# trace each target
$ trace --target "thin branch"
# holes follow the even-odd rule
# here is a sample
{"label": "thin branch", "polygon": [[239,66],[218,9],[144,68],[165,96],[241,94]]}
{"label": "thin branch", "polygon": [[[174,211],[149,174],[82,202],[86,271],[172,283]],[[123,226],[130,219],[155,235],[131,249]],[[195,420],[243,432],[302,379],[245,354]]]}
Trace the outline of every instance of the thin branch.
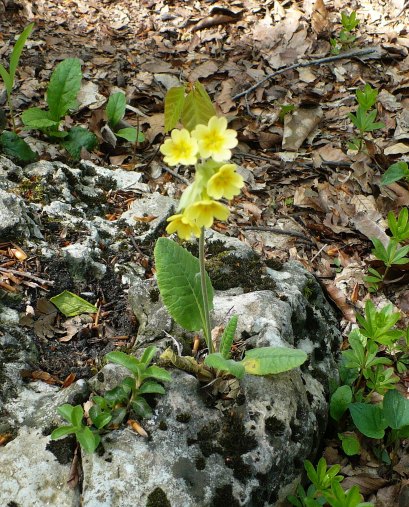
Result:
{"label": "thin branch", "polygon": [[270,232],[274,234],[279,234],[297,237],[306,241],[309,243],[313,244],[313,242],[307,237],[303,234],[299,232],[295,231],[284,230],[277,228],[265,226],[239,226],[239,229],[244,230],[255,231]]}
{"label": "thin branch", "polygon": [[305,67],[319,65],[343,59],[366,56],[375,54],[379,56],[380,52],[379,48],[373,47],[364,49],[352,50],[338,55],[334,55],[305,62],[299,62],[286,67],[284,67],[268,75],[251,87],[233,97],[232,100],[235,100],[243,96],[246,96],[265,82],[277,76],[290,70],[296,69],[301,67]]}
{"label": "thin branch", "polygon": [[8,273],[19,276],[27,278],[35,281],[36,282],[41,284],[54,285],[54,282],[40,278],[27,272],[11,269],[4,268],[0,267],[0,272]]}

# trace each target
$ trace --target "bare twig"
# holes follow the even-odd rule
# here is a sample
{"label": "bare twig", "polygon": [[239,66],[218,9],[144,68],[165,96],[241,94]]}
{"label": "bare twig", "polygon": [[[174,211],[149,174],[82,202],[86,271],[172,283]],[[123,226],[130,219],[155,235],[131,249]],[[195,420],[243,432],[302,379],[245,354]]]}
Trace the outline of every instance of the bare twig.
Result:
{"label": "bare twig", "polygon": [[352,50],[338,55],[334,55],[305,62],[299,62],[286,67],[284,67],[268,75],[251,87],[236,95],[231,100],[235,100],[243,96],[246,96],[265,82],[281,74],[291,70],[303,67],[313,66],[349,58],[366,56],[374,54],[379,55],[379,48],[372,47],[370,48]]}
{"label": "bare twig", "polygon": [[313,242],[307,237],[303,234],[299,232],[295,231],[284,230],[277,228],[265,226],[240,226],[238,227],[242,230],[259,231],[266,232],[270,232],[274,234],[279,234],[297,237],[306,241],[309,243],[313,244]]}
{"label": "bare twig", "polygon": [[9,273],[19,276],[27,278],[35,281],[36,282],[41,284],[54,285],[54,282],[40,278],[27,272],[11,269],[4,268],[0,267],[0,272]]}

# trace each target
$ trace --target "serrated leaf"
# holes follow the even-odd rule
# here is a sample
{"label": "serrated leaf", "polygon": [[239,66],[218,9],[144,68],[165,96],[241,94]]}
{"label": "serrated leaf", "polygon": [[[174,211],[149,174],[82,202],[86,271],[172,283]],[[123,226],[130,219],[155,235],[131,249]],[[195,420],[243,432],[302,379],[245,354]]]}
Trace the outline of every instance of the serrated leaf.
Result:
{"label": "serrated leaf", "polygon": [[49,299],[65,317],[70,317],[75,316],[84,313],[95,313],[99,310],[93,305],[79,296],[68,291],[64,290],[63,292]]}
{"label": "serrated leaf", "polygon": [[52,119],[58,121],[71,109],[76,108],[76,98],[81,86],[82,73],[81,70],[81,61],[77,58],[70,58],[64,60],[58,64],[51,76],[47,92],[47,101]]}
{"label": "serrated leaf", "polygon": [[[199,260],[182,247],[173,241],[166,238],[159,238],[156,243],[154,251],[157,281],[162,299],[172,318],[181,326],[190,331],[197,331],[206,328],[201,288]],[[213,290],[209,276],[206,274],[207,295],[209,310],[213,308]]]}
{"label": "serrated leaf", "polygon": [[185,99],[181,117],[182,124],[188,131],[192,131],[198,124],[206,125],[211,117],[216,116],[216,111],[207,93],[201,84],[197,82],[192,90],[188,94]]}
{"label": "serrated leaf", "polygon": [[27,143],[16,134],[14,132],[4,131],[0,136],[0,150],[6,155],[10,157],[19,161],[26,162],[32,162],[38,159],[38,154],[33,151]]}
{"label": "serrated leaf", "polygon": [[36,129],[57,128],[60,122],[52,119],[49,112],[36,107],[27,110],[22,113],[22,120],[26,128]]}
{"label": "serrated leaf", "polygon": [[110,126],[114,129],[120,120],[124,117],[126,108],[126,95],[122,92],[118,92],[110,95],[107,105],[106,110],[108,122]]}
{"label": "serrated leaf", "polygon": [[305,352],[299,349],[266,347],[262,347],[247,351],[243,360],[242,363],[245,367],[246,373],[257,375],[263,375],[276,374],[288,371],[299,366],[305,362],[308,356]]}
{"label": "serrated leaf", "polygon": [[354,423],[357,428],[361,433],[370,438],[379,439],[383,438],[387,425],[382,408],[378,405],[372,405],[364,403],[353,403],[348,406]]}
{"label": "serrated leaf", "polygon": [[225,359],[221,353],[213,353],[208,355],[205,359],[204,363],[208,366],[214,368],[219,371],[223,371],[227,372],[236,377],[240,379],[244,376],[245,372],[245,368],[242,364],[231,359]]}
{"label": "serrated leaf", "polygon": [[384,397],[383,404],[383,410],[385,419],[388,425],[393,429],[397,430],[409,425],[409,400],[403,396],[395,389],[387,391]]}
{"label": "serrated leaf", "polygon": [[339,421],[347,409],[349,405],[352,401],[352,391],[350,386],[345,385],[337,388],[331,397],[330,404],[330,415],[335,421]]}
{"label": "serrated leaf", "polygon": [[175,87],[169,89],[165,97],[164,118],[164,128],[165,134],[175,128],[181,117],[184,105],[185,99],[185,86]]}
{"label": "serrated leaf", "polygon": [[116,136],[124,139],[132,143],[141,142],[145,141],[145,137],[143,133],[138,131],[136,128],[128,127],[129,128],[125,128],[118,130],[115,134]]}
{"label": "serrated leaf", "polygon": [[84,147],[88,151],[92,151],[95,147],[97,143],[97,139],[95,135],[88,130],[81,127],[72,127],[68,134],[65,138],[61,143],[68,152],[74,159],[79,160],[81,157],[81,151]]}

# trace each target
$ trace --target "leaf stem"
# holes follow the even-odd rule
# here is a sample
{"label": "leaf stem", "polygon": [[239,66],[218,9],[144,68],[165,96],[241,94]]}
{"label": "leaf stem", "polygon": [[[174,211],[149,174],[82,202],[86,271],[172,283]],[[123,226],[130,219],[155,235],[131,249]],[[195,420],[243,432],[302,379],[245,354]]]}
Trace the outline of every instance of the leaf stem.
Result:
{"label": "leaf stem", "polygon": [[202,293],[204,314],[205,320],[203,329],[207,346],[210,354],[214,352],[214,348],[211,337],[211,325],[209,308],[208,301],[208,297],[206,281],[205,258],[205,229],[206,228],[202,227],[199,239],[199,261],[200,267],[201,289]]}
{"label": "leaf stem", "polygon": [[11,118],[13,129],[14,132],[16,132],[16,128],[14,116],[14,111],[10,95],[8,95],[7,101],[9,108],[9,110]]}

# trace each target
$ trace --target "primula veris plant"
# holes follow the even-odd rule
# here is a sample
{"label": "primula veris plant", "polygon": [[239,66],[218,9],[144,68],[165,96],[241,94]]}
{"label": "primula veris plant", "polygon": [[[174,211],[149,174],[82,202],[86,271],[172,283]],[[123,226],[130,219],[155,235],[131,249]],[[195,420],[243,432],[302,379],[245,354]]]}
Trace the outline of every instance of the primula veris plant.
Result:
{"label": "primula veris plant", "polygon": [[[202,331],[209,353],[204,364],[211,369],[241,378],[246,372],[256,375],[265,375],[289,370],[302,364],[307,357],[304,351],[284,348],[276,349],[268,347],[249,351],[241,362],[230,359],[230,351],[237,323],[237,316],[230,321],[222,338],[219,350],[215,350],[211,335],[212,328],[210,314],[213,304],[213,289],[205,268],[205,229],[213,226],[215,220],[226,221],[230,213],[229,209],[220,199],[230,200],[239,194],[244,184],[243,178],[237,171],[236,165],[230,162],[232,150],[238,144],[236,131],[229,128],[227,119],[216,115],[211,100],[200,83],[169,90],[165,103],[165,130],[173,130],[160,149],[166,163],[172,166],[191,165],[195,167],[194,180],[183,192],[176,213],[168,219],[167,234],[176,233],[182,241],[199,238],[199,260],[175,242],[165,238],[159,238],[155,247],[156,276],[162,299],[170,314],[176,322],[189,331]],[[207,378],[206,371],[191,358],[177,358],[170,349],[161,357],[175,365],[197,373],[201,371],[202,376]],[[183,128],[173,129],[180,120]]]}
{"label": "primula veris plant", "polygon": [[114,131],[115,136],[126,140],[132,143],[143,142],[145,138],[144,134],[137,128],[132,127],[118,128],[119,123],[124,117],[126,109],[126,98],[124,92],[117,92],[110,95],[106,109],[107,118],[109,127]]}

